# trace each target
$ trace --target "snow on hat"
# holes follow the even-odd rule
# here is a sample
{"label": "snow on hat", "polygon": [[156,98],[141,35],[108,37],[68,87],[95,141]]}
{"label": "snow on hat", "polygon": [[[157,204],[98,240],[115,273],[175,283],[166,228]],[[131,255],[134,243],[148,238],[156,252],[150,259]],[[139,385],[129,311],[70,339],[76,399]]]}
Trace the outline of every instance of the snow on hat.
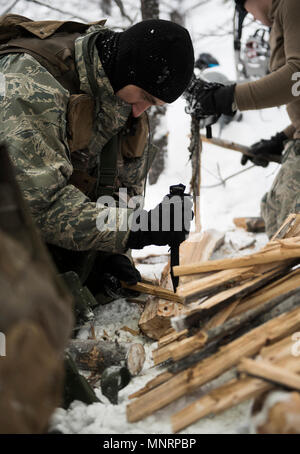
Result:
{"label": "snow on hat", "polygon": [[192,42],[188,31],[178,24],[164,20],[146,20],[136,24],[123,32],[119,33],[112,77],[111,78],[113,87],[116,92],[125,86],[130,84],[138,86],[159,99],[167,103],[173,102],[182,94],[189,84],[193,74],[194,64],[194,52]]}

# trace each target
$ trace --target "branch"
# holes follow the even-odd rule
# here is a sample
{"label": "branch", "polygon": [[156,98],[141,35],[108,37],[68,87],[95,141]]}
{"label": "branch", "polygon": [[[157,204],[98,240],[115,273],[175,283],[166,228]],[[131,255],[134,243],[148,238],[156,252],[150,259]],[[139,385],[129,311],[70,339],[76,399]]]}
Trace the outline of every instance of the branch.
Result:
{"label": "branch", "polygon": [[122,4],[122,0],[114,0],[119,9],[122,16],[123,17],[127,19],[130,23],[131,24],[133,24],[133,20],[126,14],[123,3]]}
{"label": "branch", "polygon": [[71,16],[71,17],[79,19],[86,23],[89,22],[88,19],[82,17],[74,14],[67,11],[62,10],[58,8],[52,6],[39,1],[40,0],[25,0],[48,8],[54,11],[58,12],[62,14]]}
{"label": "branch", "polygon": [[221,175],[220,174],[220,178],[222,178],[222,180],[220,183],[213,185],[205,186],[201,186],[201,190],[202,188],[205,189],[214,188],[220,186],[225,186],[225,182],[229,180],[230,179],[234,178],[234,177],[239,175],[255,167],[255,165],[254,165],[247,167],[247,168],[240,171],[227,177],[228,178],[223,179]]}
{"label": "branch", "polygon": [[10,12],[16,5],[20,0],[15,0],[11,5],[11,6],[6,9],[6,10],[1,13],[1,16],[3,16]]}

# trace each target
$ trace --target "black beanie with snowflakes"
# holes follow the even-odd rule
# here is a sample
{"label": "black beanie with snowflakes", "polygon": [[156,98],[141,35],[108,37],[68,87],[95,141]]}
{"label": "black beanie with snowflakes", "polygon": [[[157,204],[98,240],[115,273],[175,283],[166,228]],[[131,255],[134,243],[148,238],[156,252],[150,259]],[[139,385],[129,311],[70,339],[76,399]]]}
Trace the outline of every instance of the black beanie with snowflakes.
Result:
{"label": "black beanie with snowflakes", "polygon": [[121,33],[109,32],[98,39],[97,46],[101,62],[115,92],[128,85],[135,85],[143,89],[155,97],[167,103],[172,103],[182,94],[189,84],[193,74],[194,64],[194,54],[192,42],[188,31],[181,26],[170,21],[153,19],[140,22]]}

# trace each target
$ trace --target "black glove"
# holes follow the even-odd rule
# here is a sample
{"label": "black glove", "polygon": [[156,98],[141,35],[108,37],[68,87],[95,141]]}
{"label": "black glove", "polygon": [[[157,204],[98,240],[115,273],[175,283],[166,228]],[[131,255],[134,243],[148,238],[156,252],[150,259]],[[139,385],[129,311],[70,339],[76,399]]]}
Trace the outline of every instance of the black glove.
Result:
{"label": "black glove", "polygon": [[129,258],[124,255],[119,254],[115,254],[108,257],[104,264],[105,273],[108,273],[116,277],[118,280],[126,282],[129,285],[134,285],[141,280],[141,276],[138,270],[134,266],[131,262]]}
{"label": "black glove", "polygon": [[234,94],[236,84],[228,85],[225,86],[221,84],[204,82],[202,79],[194,79],[187,91],[187,95],[185,95],[190,105],[190,113],[194,113],[200,120],[204,116],[226,114],[224,115],[233,116],[237,110],[233,110]]}
{"label": "black glove", "polygon": [[244,165],[248,162],[248,160],[252,161],[255,165],[264,167],[268,167],[269,161],[263,157],[267,157],[269,155],[275,155],[280,156],[284,148],[284,143],[288,138],[283,131],[275,135],[268,140],[264,139],[252,145],[250,149],[257,156],[251,157],[244,155],[241,160],[241,164]]}
{"label": "black glove", "polygon": [[160,246],[167,245],[179,244],[184,241],[190,229],[190,223],[193,218],[192,201],[190,197],[185,196],[184,201],[178,196],[172,197],[165,197],[161,203],[149,212],[142,210],[135,219],[135,223],[138,228],[136,231],[131,230],[127,244],[127,247],[133,249],[140,249],[151,244]]}

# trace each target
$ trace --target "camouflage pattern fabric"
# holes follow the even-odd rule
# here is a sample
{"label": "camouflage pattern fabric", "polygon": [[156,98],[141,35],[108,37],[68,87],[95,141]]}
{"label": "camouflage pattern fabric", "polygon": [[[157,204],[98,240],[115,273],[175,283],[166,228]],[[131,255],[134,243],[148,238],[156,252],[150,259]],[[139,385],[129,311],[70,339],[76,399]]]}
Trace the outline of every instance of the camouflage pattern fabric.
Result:
{"label": "camouflage pattern fabric", "polygon": [[261,204],[261,213],[266,225],[266,231],[269,237],[272,237],[280,227],[286,218],[291,213],[300,213],[300,139],[289,141],[286,145],[283,157],[283,162],[270,190],[263,198]]}
{"label": "camouflage pattern fabric", "polygon": [[[124,252],[129,231],[119,227],[126,224],[131,210],[124,208],[111,208],[98,206],[84,195],[80,190],[68,183],[73,171],[67,139],[67,122],[66,115],[69,97],[69,92],[62,87],[50,73],[28,54],[9,54],[0,58],[0,99],[1,103],[0,122],[0,142],[5,140],[9,147],[10,155],[16,168],[17,178],[34,219],[46,242],[74,251],[99,250],[114,252]],[[75,57],[82,91],[93,95],[96,101],[95,119],[92,138],[89,149],[89,169],[94,168],[101,161],[101,150],[108,141],[123,128],[131,111],[131,106],[116,97],[103,69],[94,45],[97,36],[105,29],[101,26],[93,25],[75,42]],[[145,178],[145,171],[142,176],[140,170],[148,159],[149,150],[146,148],[142,157],[133,159],[119,170],[123,174],[126,167],[127,182],[134,186],[128,190],[135,194],[140,194]],[[96,225],[97,217],[100,222],[109,219],[115,219],[116,231],[107,229],[100,232]]]}

